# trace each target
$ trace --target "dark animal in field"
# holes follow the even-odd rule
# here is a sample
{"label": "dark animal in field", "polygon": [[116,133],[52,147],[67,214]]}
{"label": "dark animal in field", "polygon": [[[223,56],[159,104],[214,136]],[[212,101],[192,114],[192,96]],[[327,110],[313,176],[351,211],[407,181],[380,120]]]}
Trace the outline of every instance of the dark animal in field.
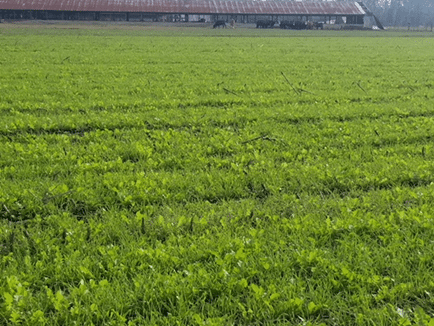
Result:
{"label": "dark animal in field", "polygon": [[307,29],[323,29],[323,23],[319,22],[308,22],[306,26],[307,26]]}
{"label": "dark animal in field", "polygon": [[298,21],[282,21],[280,24],[280,28],[283,29],[293,29],[300,30],[308,28],[308,24],[304,23],[306,22]]}
{"label": "dark animal in field", "polygon": [[320,22],[315,22],[314,24],[314,28],[319,29],[323,29],[324,27],[324,23]]}
{"label": "dark animal in field", "polygon": [[266,28],[263,26],[266,26],[266,21],[265,21],[260,20],[256,22],[256,28]]}
{"label": "dark animal in field", "polygon": [[268,28],[274,28],[275,22],[273,21],[269,21]]}
{"label": "dark animal in field", "polygon": [[213,26],[213,28],[216,28],[221,27],[226,28],[226,22],[223,20],[219,20],[215,22]]}
{"label": "dark animal in field", "polygon": [[294,22],[290,21],[282,21],[281,20],[279,28],[280,27],[282,29],[295,29],[295,25]]}
{"label": "dark animal in field", "polygon": [[256,28],[273,28],[275,24],[275,22],[271,20],[260,20],[256,22]]}
{"label": "dark animal in field", "polygon": [[295,29],[298,30],[306,29],[307,28],[307,24],[305,22],[299,21],[295,21]]}

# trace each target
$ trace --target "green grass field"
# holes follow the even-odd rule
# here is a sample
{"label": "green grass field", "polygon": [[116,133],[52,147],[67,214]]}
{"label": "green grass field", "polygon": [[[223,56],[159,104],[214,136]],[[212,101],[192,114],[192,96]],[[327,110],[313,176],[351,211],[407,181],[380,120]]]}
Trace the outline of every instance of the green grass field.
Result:
{"label": "green grass field", "polygon": [[76,24],[25,26],[1,24],[0,35],[0,325],[434,325],[434,82],[433,33],[304,31],[156,27],[152,26],[83,26]]}

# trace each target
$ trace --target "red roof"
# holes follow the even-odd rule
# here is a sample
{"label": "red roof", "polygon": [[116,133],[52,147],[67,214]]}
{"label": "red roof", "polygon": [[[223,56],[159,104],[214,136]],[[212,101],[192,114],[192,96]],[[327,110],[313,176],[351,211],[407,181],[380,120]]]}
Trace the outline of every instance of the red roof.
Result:
{"label": "red roof", "polygon": [[342,2],[326,1],[322,2],[302,1],[257,1],[249,0],[245,1],[229,0],[0,0],[0,9],[27,10],[50,10],[73,11],[95,11],[118,12],[145,12],[168,13],[211,14],[260,14],[315,15],[365,15],[364,10],[355,2]]}

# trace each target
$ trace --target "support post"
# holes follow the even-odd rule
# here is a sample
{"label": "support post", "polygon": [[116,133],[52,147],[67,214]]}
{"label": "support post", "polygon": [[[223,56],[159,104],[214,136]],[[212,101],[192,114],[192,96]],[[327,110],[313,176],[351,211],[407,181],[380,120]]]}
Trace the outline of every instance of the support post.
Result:
{"label": "support post", "polygon": [[129,14],[127,11],[126,16],[126,21],[129,21]]}

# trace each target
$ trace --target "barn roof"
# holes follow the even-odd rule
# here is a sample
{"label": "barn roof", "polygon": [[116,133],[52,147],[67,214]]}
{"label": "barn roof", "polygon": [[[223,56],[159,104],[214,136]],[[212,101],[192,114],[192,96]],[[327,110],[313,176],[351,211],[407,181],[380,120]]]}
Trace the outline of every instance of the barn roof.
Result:
{"label": "barn roof", "polygon": [[70,11],[95,11],[118,12],[143,12],[166,13],[212,14],[267,14],[322,15],[363,15],[366,13],[359,4],[355,2],[345,2],[325,1],[321,2],[305,1],[279,1],[229,0],[0,0],[0,9],[23,10],[47,10]]}

